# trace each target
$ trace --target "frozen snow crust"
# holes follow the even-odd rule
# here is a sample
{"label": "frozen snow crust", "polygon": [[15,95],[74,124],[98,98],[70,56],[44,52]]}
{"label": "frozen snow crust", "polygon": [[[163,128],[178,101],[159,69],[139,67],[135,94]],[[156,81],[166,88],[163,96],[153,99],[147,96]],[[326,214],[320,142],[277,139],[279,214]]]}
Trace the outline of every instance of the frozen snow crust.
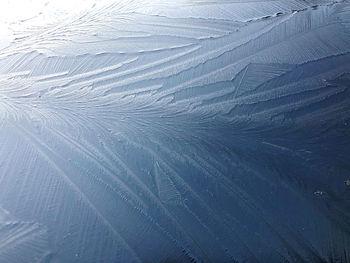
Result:
{"label": "frozen snow crust", "polygon": [[14,36],[0,54],[0,262],[85,262],[350,262],[350,1],[275,0],[175,1],[123,1],[99,3],[86,10],[42,26],[29,25],[12,31]]}

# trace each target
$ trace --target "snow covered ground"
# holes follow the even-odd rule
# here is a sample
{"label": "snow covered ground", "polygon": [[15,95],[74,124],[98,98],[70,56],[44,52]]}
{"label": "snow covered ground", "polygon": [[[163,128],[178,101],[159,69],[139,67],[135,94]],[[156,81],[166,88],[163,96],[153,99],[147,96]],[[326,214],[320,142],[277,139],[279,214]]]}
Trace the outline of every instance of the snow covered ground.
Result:
{"label": "snow covered ground", "polygon": [[0,45],[0,263],[35,262],[106,262],[350,262],[350,1],[325,0],[176,0],[23,1],[28,12],[15,12],[20,0],[1,2]]}

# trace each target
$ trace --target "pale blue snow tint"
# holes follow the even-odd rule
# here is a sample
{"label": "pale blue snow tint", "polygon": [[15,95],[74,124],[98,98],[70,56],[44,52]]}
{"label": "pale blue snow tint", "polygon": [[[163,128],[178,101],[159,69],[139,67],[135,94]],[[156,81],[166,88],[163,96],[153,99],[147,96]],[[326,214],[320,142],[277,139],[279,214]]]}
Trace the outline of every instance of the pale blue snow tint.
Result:
{"label": "pale blue snow tint", "polygon": [[[65,263],[128,262],[350,262],[350,1],[302,0],[251,1],[245,0],[208,1],[204,0],[163,1],[123,0],[119,1],[87,1],[75,8],[67,7],[77,1],[59,2],[38,1],[34,16],[19,21],[16,17],[3,19],[1,26],[0,79],[0,263],[35,262]],[[27,12],[35,7],[32,0]],[[50,8],[61,2],[61,7]],[[3,14],[12,15],[0,8]]]}

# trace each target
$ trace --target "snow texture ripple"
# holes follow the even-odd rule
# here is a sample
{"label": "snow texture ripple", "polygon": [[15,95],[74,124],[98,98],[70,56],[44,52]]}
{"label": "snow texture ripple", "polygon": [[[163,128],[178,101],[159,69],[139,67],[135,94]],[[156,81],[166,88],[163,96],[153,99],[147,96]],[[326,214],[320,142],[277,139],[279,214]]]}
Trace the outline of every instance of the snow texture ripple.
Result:
{"label": "snow texture ripple", "polygon": [[20,30],[14,28],[12,42],[0,50],[0,263],[35,262],[92,262],[350,262],[350,2],[318,0],[199,0],[163,1],[121,0],[101,4],[43,26],[32,25]]}

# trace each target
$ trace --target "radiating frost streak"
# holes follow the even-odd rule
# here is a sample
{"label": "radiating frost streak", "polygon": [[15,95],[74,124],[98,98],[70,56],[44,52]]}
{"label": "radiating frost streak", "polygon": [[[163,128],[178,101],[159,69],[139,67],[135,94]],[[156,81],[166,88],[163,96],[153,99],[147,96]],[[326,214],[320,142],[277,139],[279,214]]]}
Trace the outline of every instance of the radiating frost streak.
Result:
{"label": "radiating frost streak", "polygon": [[[349,82],[350,78],[349,58],[350,44],[348,1],[338,3],[321,0],[303,1],[205,1],[164,1],[122,0],[52,25],[20,31],[12,46],[0,51],[0,196],[0,205],[21,217],[33,218],[33,222],[46,222],[52,239],[50,251],[43,240],[43,259],[49,261],[71,260],[78,262],[147,261],[152,262],[183,261],[214,262],[273,261],[347,262],[349,253],[348,190],[348,145],[350,98]],[[14,234],[3,242],[3,246],[18,245],[28,237],[29,247],[41,242],[41,227],[36,237],[36,224],[11,229]],[[68,205],[63,196],[78,196],[77,204]],[[55,217],[53,221],[44,219],[47,212]],[[65,217],[75,221],[71,225],[64,223]],[[126,250],[127,257],[115,254]],[[23,147],[21,137],[30,144]],[[34,190],[29,187],[35,184],[39,187]],[[58,211],[50,212],[54,205]],[[20,202],[27,196],[25,204]]]}

